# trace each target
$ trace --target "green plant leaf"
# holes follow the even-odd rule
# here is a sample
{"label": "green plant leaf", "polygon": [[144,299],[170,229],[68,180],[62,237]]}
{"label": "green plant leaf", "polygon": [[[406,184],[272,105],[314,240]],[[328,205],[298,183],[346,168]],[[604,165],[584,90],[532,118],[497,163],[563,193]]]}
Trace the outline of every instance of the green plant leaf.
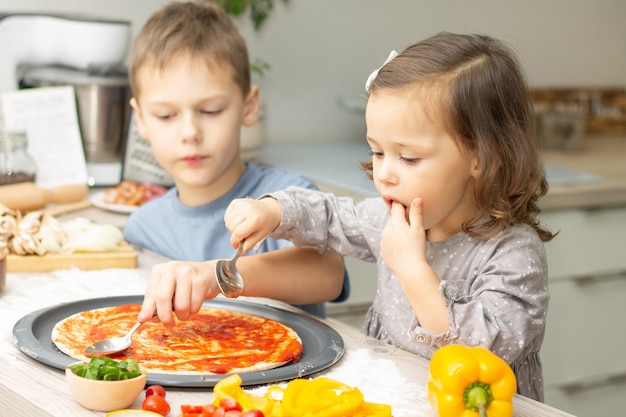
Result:
{"label": "green plant leaf", "polygon": [[[257,33],[262,27],[273,10],[275,1],[279,0],[216,0],[216,3],[220,5],[230,17],[238,18],[242,16],[249,10],[249,16],[254,28]],[[255,74],[261,78],[265,77],[271,68],[269,64],[262,59],[256,58],[250,65],[251,73]],[[287,5],[290,0],[281,0],[283,4]]]}
{"label": "green plant leaf", "polygon": [[[217,3],[223,7],[227,14],[233,17],[239,17],[245,14],[245,12],[249,10],[249,16],[255,30],[259,31],[273,10],[275,0],[217,0]],[[288,4],[290,0],[281,0],[284,5]]]}

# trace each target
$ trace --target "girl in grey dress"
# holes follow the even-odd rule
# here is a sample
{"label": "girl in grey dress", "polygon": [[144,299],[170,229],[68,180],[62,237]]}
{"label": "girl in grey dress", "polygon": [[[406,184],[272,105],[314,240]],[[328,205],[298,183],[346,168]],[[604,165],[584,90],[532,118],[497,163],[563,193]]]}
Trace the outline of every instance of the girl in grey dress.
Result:
{"label": "girl in grey dress", "polygon": [[427,358],[439,347],[452,343],[487,347],[508,362],[516,374],[519,394],[543,401],[542,369],[539,354],[543,339],[549,298],[546,256],[543,243],[553,238],[553,234],[539,225],[537,200],[548,191],[539,152],[532,101],[525,77],[513,53],[502,43],[488,36],[441,33],[413,45],[399,54],[392,53],[386,63],[372,74],[365,85],[369,94],[366,112],[367,138],[373,159],[362,164],[381,196],[359,202],[325,193],[292,187],[257,200],[235,200],[224,215],[233,246],[246,237],[246,251],[267,236],[290,239],[297,245],[316,246],[320,253],[352,256],[378,264],[378,289],[363,328],[367,334]]}

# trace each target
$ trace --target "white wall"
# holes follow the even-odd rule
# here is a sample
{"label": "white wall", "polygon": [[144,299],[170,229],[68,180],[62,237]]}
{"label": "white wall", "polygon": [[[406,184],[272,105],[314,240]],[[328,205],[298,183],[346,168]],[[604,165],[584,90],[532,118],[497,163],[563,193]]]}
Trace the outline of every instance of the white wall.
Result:
{"label": "white wall", "polygon": [[[624,85],[626,80],[626,3],[622,0],[522,0],[290,0],[289,5],[278,4],[266,27],[257,35],[246,21],[238,22],[248,41],[252,57],[261,57],[272,65],[272,72],[261,84],[267,104],[266,131],[269,142],[361,140],[365,132],[362,113],[346,110],[337,103],[340,98],[358,99],[363,96],[363,84],[369,73],[381,64],[391,49],[401,49],[418,40],[442,30],[486,33],[508,41],[517,51],[527,72],[531,85]],[[149,15],[168,0],[16,0],[1,0],[0,11],[72,11],[132,20],[135,33]]]}
{"label": "white wall", "polygon": [[0,0],[0,13],[24,12],[78,13],[92,16],[110,18],[124,20],[128,20],[132,22],[134,32],[135,34],[151,13],[163,5],[168,3],[168,0],[53,0]]}

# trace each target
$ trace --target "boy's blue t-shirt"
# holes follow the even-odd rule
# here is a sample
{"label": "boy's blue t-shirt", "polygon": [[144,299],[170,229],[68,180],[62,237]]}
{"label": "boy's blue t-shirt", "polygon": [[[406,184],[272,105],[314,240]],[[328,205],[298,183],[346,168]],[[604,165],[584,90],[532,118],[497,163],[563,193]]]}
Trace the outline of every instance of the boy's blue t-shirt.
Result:
{"label": "boy's blue t-shirt", "polygon": [[[133,245],[144,248],[172,259],[190,261],[204,261],[210,259],[231,258],[235,253],[230,244],[230,234],[224,223],[224,213],[231,201],[237,198],[251,197],[256,198],[264,194],[284,189],[290,186],[298,186],[310,189],[317,189],[316,185],[306,177],[291,171],[275,167],[259,166],[247,161],[245,171],[239,180],[231,190],[217,200],[199,207],[187,207],[181,204],[177,196],[177,190],[175,186],[162,196],[142,205],[130,215],[123,231],[125,240]],[[260,253],[292,246],[290,241],[267,238],[259,249]],[[320,317],[325,317],[324,303],[297,306]],[[349,296],[349,278],[345,273],[342,293],[336,301],[343,301]]]}

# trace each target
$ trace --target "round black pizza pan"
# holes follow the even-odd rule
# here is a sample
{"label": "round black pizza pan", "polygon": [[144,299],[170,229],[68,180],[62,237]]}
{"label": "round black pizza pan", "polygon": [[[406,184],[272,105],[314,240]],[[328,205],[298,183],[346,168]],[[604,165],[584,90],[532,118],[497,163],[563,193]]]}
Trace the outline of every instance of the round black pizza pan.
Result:
{"label": "round black pizza pan", "polygon": [[[239,300],[219,299],[205,301],[204,307],[223,309],[259,315],[282,323],[294,329],[303,341],[303,353],[298,363],[289,363],[275,369],[241,374],[242,384],[246,386],[280,382],[316,373],[333,365],[342,357],[345,347],[342,337],[331,327],[311,317],[293,312],[265,305]],[[51,339],[51,332],[56,323],[73,314],[88,310],[125,304],[141,304],[144,296],[119,296],[81,300],[62,304],[35,311],[19,319],[14,326],[13,331],[14,343],[22,352],[43,364],[62,370],[76,360],[57,350]],[[174,387],[212,387],[227,375],[173,375],[148,372],[148,383]]]}

